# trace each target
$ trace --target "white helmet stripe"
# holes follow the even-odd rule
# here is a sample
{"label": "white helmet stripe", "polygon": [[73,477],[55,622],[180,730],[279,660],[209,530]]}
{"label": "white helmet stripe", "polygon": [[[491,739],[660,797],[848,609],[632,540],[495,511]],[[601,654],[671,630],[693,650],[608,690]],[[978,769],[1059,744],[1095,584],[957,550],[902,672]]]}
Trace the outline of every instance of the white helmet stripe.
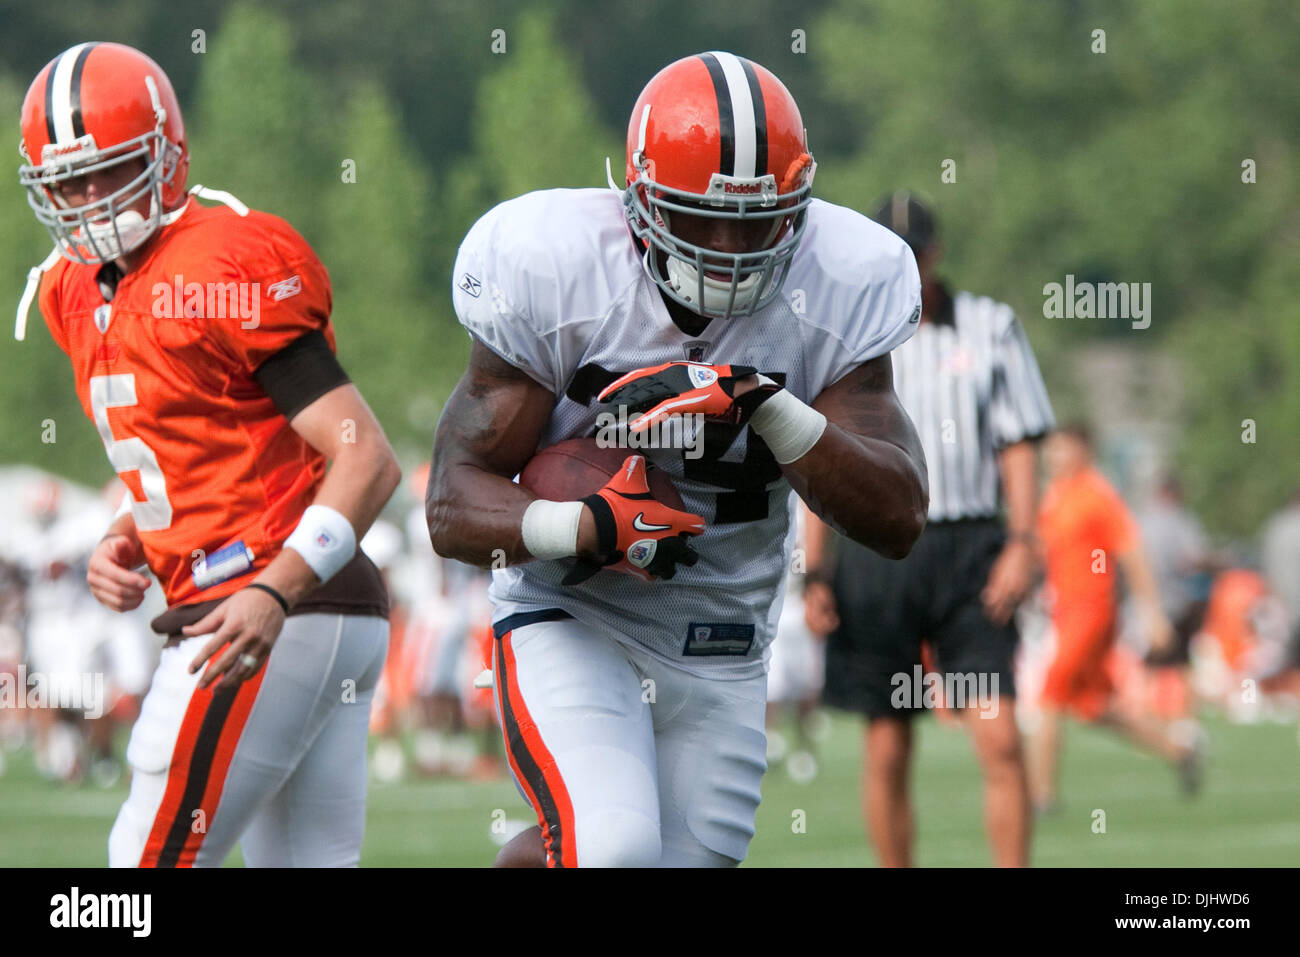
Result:
{"label": "white helmet stripe", "polygon": [[53,123],[55,142],[61,144],[70,143],[78,137],[74,131],[72,101],[72,79],[79,58],[89,43],[81,43],[71,48],[61,55],[50,79],[50,118]]}
{"label": "white helmet stripe", "polygon": [[741,61],[732,52],[712,51],[722,70],[731,104],[735,131],[735,151],[734,176],[741,178],[754,178],[764,172],[756,170],[757,130],[754,106],[748,81]]}

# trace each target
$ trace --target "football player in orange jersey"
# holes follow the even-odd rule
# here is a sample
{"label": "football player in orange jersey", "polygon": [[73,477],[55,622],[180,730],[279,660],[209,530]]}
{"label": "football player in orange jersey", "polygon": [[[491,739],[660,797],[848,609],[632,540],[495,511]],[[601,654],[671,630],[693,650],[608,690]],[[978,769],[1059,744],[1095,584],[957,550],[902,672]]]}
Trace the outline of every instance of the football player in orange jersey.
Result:
{"label": "football player in orange jersey", "polygon": [[[364,822],[366,736],[371,696],[384,662],[388,603],[378,572],[356,545],[400,481],[400,470],[381,427],[335,358],[329,276],[308,245],[285,221],[250,209],[228,194],[185,187],[189,159],[180,107],[165,72],[140,51],[114,43],[82,43],[57,56],[37,75],[22,105],[21,179],[36,217],[50,231],[56,249],[30,276],[15,328],[19,339],[39,281],[39,304],[52,337],[71,360],[77,396],[102,437],[111,465],[132,491],[89,562],[88,585],[98,601],[121,612],[138,606],[149,583],[139,567],[146,564],[162,584],[169,608],[152,626],[168,639],[127,749],[133,784],[108,841],[113,866],[219,866],[238,839],[251,866],[356,865]],[[201,206],[197,198],[219,199],[225,206]]]}
{"label": "football player in orange jersey", "polygon": [[1200,784],[1200,744],[1191,725],[1169,726],[1117,709],[1106,664],[1117,637],[1118,597],[1113,566],[1117,563],[1145,615],[1151,647],[1160,652],[1171,645],[1174,631],[1163,610],[1152,572],[1143,552],[1137,526],[1123,500],[1092,463],[1090,433],[1081,425],[1066,425],[1049,438],[1045,456],[1052,477],[1039,510],[1039,534],[1045,554],[1046,580],[1051,598],[1057,650],[1041,691],[1039,725],[1031,740],[1029,774],[1032,799],[1040,811],[1055,810],[1060,743],[1060,714],[1069,708],[1082,720],[1112,727],[1137,745],[1163,757],[1177,766],[1184,791],[1192,794]]}

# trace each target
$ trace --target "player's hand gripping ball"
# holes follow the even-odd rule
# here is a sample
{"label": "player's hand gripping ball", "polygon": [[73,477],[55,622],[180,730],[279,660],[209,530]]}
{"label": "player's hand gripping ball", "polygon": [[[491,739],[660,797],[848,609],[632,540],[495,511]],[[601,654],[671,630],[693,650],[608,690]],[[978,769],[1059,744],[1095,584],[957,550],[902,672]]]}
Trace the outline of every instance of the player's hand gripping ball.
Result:
{"label": "player's hand gripping ball", "polygon": [[626,407],[631,413],[640,413],[628,424],[631,431],[640,432],[674,415],[699,413],[712,420],[744,425],[759,405],[779,389],[776,384],[759,380],[757,385],[744,381],[756,376],[756,370],[749,366],[715,365],[682,361],[677,361],[633,371],[612,382],[597,397],[602,403]]}
{"label": "player's hand gripping ball", "polygon": [[564,585],[578,585],[603,568],[634,575],[647,580],[673,578],[678,565],[693,566],[700,556],[688,545],[688,538],[704,531],[704,518],[664,505],[652,496],[647,482],[646,462],[643,456],[633,455],[626,458],[622,467],[602,488],[582,500],[592,512],[596,524],[599,560],[580,559],[563,580]]}

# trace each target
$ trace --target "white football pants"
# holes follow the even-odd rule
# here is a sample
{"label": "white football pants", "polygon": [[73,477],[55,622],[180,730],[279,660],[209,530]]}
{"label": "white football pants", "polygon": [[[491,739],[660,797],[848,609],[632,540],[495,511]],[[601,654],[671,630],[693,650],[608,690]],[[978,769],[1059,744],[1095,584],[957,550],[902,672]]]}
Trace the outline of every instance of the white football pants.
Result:
{"label": "white football pants", "polygon": [[164,649],[126,752],[133,773],[130,791],[109,838],[109,866],[220,866],[238,840],[248,866],[297,867],[357,866],[364,829],[367,738],[371,700],[384,663],[389,622],[379,617],[327,614],[289,616],[265,666],[254,677],[229,691],[197,690],[198,675],[186,670],[210,636],[194,636]]}

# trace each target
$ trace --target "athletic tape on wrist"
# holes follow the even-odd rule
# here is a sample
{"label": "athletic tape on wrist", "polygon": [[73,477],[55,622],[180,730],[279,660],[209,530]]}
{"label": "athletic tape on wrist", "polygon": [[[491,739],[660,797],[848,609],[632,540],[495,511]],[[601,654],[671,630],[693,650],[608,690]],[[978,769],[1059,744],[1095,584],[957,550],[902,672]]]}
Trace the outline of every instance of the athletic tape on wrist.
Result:
{"label": "athletic tape on wrist", "polygon": [[[807,453],[817,442],[825,430],[827,421],[824,415],[803,402],[787,390],[781,389],[765,401],[753,412],[749,424],[768,446],[777,462],[782,465],[794,462]],[[769,384],[772,380],[760,375],[760,383]]]}
{"label": "athletic tape on wrist", "polygon": [[297,551],[322,583],[329,580],[354,557],[357,545],[355,531],[347,518],[337,511],[327,506],[311,505],[305,510],[299,523],[283,546]]}
{"label": "athletic tape on wrist", "polygon": [[584,504],[580,501],[557,502],[539,499],[529,504],[524,513],[521,530],[524,545],[530,554],[540,560],[550,560],[574,556],[577,551],[578,530]]}

